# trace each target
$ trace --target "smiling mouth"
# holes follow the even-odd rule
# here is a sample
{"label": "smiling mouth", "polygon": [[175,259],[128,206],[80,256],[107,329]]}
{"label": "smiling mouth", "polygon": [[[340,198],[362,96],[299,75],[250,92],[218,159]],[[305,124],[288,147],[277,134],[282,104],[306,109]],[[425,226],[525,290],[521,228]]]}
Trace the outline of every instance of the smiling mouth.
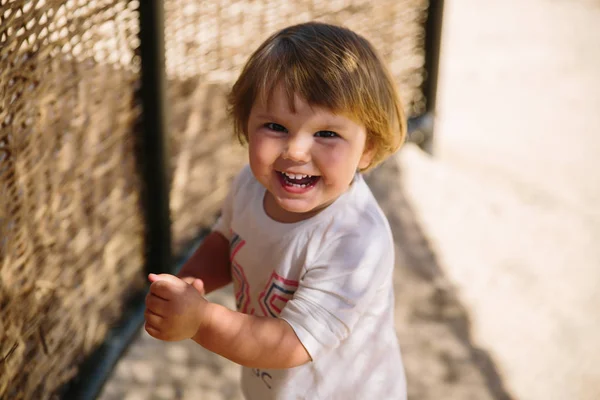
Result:
{"label": "smiling mouth", "polygon": [[278,176],[284,185],[289,186],[300,188],[306,188],[314,186],[320,178],[319,176],[315,176],[299,174],[291,174],[283,172],[277,171]]}

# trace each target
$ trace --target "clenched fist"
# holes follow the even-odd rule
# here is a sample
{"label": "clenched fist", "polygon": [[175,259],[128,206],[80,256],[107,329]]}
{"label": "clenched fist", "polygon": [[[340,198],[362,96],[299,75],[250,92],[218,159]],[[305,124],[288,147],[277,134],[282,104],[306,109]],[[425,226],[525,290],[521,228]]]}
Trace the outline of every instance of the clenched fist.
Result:
{"label": "clenched fist", "polygon": [[167,274],[156,275],[151,273],[148,279],[152,282],[148,295],[146,296],[145,329],[154,338],[167,341],[178,341],[193,337],[197,332],[206,317],[204,309],[208,302],[203,296],[204,292],[203,283],[200,279],[188,278],[181,279],[175,276]]}

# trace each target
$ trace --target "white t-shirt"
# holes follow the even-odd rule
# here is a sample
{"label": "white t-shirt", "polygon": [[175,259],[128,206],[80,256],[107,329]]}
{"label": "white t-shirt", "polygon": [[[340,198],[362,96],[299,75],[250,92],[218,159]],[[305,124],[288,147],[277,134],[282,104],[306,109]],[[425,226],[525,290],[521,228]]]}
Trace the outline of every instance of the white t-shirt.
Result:
{"label": "white t-shirt", "polygon": [[265,189],[254,177],[249,167],[245,167],[235,180],[231,190],[223,205],[222,214],[213,229],[223,234],[230,242],[231,268],[238,311],[252,315],[278,317],[289,323],[312,358],[311,362],[295,368],[277,370],[242,368],[242,390],[248,400],[289,399],[367,399],[406,399],[405,375],[394,326],[393,272],[394,262],[394,245],[388,222],[361,175],[357,174],[349,190],[317,215],[298,223],[280,223],[273,220],[265,213],[263,206]]}

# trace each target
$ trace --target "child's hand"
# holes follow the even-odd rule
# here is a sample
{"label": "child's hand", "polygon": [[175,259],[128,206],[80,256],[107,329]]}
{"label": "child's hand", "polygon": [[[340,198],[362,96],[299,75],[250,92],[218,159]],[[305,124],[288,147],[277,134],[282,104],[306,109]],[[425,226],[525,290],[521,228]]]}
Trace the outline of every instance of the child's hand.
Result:
{"label": "child's hand", "polygon": [[182,277],[181,280],[191,285],[203,296],[205,296],[206,292],[205,294],[204,284],[202,280],[197,278],[191,277]]}
{"label": "child's hand", "polygon": [[151,282],[150,291],[146,297],[145,328],[150,335],[158,339],[168,341],[176,341],[191,338],[197,333],[202,321],[202,310],[208,301],[203,296],[204,288],[201,280],[189,278],[181,279],[175,276],[167,274],[156,275],[150,273],[149,278]]}

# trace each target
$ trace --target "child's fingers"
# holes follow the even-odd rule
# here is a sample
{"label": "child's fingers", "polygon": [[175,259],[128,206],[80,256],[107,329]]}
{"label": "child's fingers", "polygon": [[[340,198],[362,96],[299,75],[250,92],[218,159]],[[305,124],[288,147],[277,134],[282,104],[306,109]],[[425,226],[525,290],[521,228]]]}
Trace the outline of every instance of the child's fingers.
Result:
{"label": "child's fingers", "polygon": [[160,340],[161,334],[160,330],[147,322],[145,324],[145,329],[147,333],[151,336]]}
{"label": "child's fingers", "polygon": [[159,281],[153,283],[150,287],[150,295],[153,295],[167,301],[173,298],[174,294],[173,289],[165,282]]}
{"label": "child's fingers", "polygon": [[152,283],[161,282],[167,282],[178,287],[184,287],[182,286],[184,282],[179,278],[173,275],[169,274],[150,274],[149,273],[148,278]]}
{"label": "child's fingers", "polygon": [[152,294],[149,294],[146,298],[145,303],[147,309],[153,313],[158,315],[163,316],[167,307],[168,301]]}
{"label": "child's fingers", "polygon": [[190,285],[191,285],[199,292],[203,295],[205,294],[204,285],[202,280],[198,278],[192,277],[185,277],[180,279],[182,280]]}
{"label": "child's fingers", "polygon": [[179,278],[186,283],[192,285],[195,279],[197,279],[197,278],[189,276],[187,276],[185,277]]}
{"label": "child's fingers", "polygon": [[166,278],[162,278],[152,283],[150,287],[150,292],[166,300],[170,300],[182,293],[188,288],[188,284],[187,284],[178,278],[170,275]]}
{"label": "child's fingers", "polygon": [[200,294],[204,295],[205,293],[204,284],[202,280],[200,279],[195,279],[192,284],[192,285]]}
{"label": "child's fingers", "polygon": [[157,327],[162,325],[163,323],[164,318],[162,316],[158,315],[147,309],[144,314],[145,319],[146,323],[156,328]]}

